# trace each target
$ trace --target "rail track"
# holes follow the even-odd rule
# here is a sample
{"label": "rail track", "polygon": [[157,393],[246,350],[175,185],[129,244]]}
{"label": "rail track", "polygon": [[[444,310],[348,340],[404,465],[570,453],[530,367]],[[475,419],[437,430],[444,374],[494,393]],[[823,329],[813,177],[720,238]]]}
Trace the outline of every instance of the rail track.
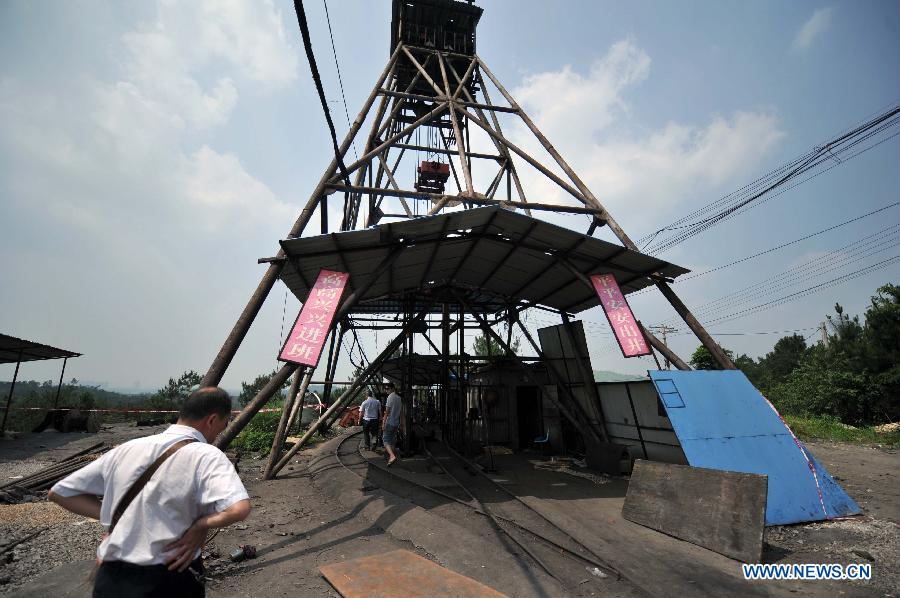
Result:
{"label": "rail track", "polygon": [[[455,488],[440,489],[404,477],[382,465],[369,460],[362,454],[357,432],[344,437],[335,448],[336,458],[343,467],[361,478],[378,485],[378,480],[362,472],[376,472],[376,476],[392,485],[422,490],[444,500],[435,502],[423,500],[420,492],[415,500],[407,491],[406,497],[426,508],[449,501],[484,517],[484,522],[495,534],[502,535],[499,539],[511,554],[537,566],[566,589],[573,590],[583,581],[585,568],[589,571],[599,570],[602,576],[620,580],[624,576],[586,546],[508,489],[493,480],[475,465],[441,442],[431,441],[424,445],[427,458],[455,483]],[[578,579],[573,580],[574,564],[581,573]],[[464,498],[451,494],[450,490],[458,490]]]}

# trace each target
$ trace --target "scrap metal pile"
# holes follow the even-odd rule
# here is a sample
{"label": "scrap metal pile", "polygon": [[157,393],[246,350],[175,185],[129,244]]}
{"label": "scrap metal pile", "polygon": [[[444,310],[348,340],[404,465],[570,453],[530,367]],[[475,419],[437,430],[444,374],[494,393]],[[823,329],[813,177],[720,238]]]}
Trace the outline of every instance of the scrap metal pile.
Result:
{"label": "scrap metal pile", "polygon": [[113,447],[105,443],[100,442],[65,458],[59,462],[31,474],[4,484],[0,486],[0,504],[13,504],[23,502],[45,499],[44,492],[50,488],[58,481],[85,466]]}

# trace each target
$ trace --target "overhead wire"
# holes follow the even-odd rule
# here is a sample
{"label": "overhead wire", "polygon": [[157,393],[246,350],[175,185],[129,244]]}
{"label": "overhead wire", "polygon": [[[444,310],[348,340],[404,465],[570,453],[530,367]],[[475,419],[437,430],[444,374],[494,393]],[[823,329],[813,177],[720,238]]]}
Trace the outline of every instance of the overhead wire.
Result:
{"label": "overhead wire", "polygon": [[[822,256],[818,256],[791,268],[738,290],[698,306],[691,310],[696,317],[706,318],[750,301],[771,295],[780,290],[784,290],[873,256],[900,245],[900,224],[896,224]],[[675,321],[674,317],[668,321]]]}
{"label": "overhead wire", "polygon": [[[760,186],[775,180],[780,176],[802,163],[820,147],[816,147],[813,151],[798,157],[751,183],[725,196],[682,217],[666,227],[658,230],[654,235],[668,230],[688,228],[691,224],[678,225],[685,223],[702,215],[714,211],[735,198]],[[865,120],[837,134],[839,139],[854,131],[862,127],[864,123],[871,120],[868,116]],[[639,240],[643,243],[651,234]],[[839,161],[832,153],[831,159]]]}
{"label": "overhead wire", "polygon": [[[688,276],[680,277],[673,282],[680,283],[722,270],[727,268],[762,256],[831,231],[894,207],[900,206],[900,201],[898,201],[853,218],[828,227],[815,232],[750,255],[697,273],[692,273]],[[655,289],[653,287],[648,287],[630,294],[629,297],[633,297],[642,295]]]}
{"label": "overhead wire", "polygon": [[[859,145],[866,142],[900,123],[900,105],[895,105],[890,109],[798,157],[751,183],[685,216],[639,240],[643,245],[642,251],[657,253],[665,251],[708,229],[725,220],[739,215],[760,199],[804,174],[817,168],[827,161],[834,160],[835,164],[803,180],[799,184],[850,160],[895,137],[897,132],[847,156],[843,156]],[[667,231],[676,231],[667,237],[660,239],[660,235]]]}
{"label": "overhead wire", "polygon": [[777,299],[773,300],[708,321],[708,325],[729,321],[757,313],[762,309],[776,306],[811,294],[870,273],[900,262],[900,254],[852,272]]}
{"label": "overhead wire", "polygon": [[[330,17],[327,0],[323,0],[323,4],[325,13],[327,26],[331,43],[336,70],[346,118],[348,127],[353,127],[350,119],[348,106],[343,85],[341,70],[339,64]],[[356,159],[360,159],[359,158],[355,142],[355,140],[352,145]]]}
{"label": "overhead wire", "polygon": [[[294,5],[303,42],[312,77],[315,85],[331,137],[336,162],[346,185],[350,186],[350,178],[337,141],[335,128],[322,83],[311,43],[311,39],[305,12],[302,0],[294,0]],[[344,217],[344,226],[349,221],[349,191],[345,194]]]}

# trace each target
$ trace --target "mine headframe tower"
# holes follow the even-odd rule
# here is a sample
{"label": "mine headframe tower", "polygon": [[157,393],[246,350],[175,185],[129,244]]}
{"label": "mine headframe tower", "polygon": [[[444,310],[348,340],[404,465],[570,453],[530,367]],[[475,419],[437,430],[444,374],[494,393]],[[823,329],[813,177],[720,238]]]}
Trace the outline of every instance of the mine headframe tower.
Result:
{"label": "mine headframe tower", "polygon": [[[218,384],[274,283],[301,271],[283,247],[300,237],[318,212],[321,238],[330,237],[340,260],[337,266],[347,265],[336,236],[329,229],[329,203],[344,197],[340,231],[356,231],[378,225],[379,235],[391,240],[391,223],[435,215],[462,204],[463,208],[497,206],[509,210],[522,209],[530,218],[535,211],[585,215],[591,220],[585,235],[568,247],[546,246],[539,255],[552,257],[550,268],[565,268],[568,284],[579,285],[582,293],[594,290],[588,276],[600,266],[610,267],[617,255],[638,254],[640,250],[476,53],[476,31],[483,9],[461,0],[393,0],[389,59],[356,118],[275,257],[260,259],[268,268],[203,379],[204,386]],[[439,236],[417,284],[386,299],[394,313],[405,312],[403,331],[374,362],[397,350],[412,333],[424,314],[442,310],[445,327],[448,320],[448,302],[474,316],[473,308],[481,311],[478,321],[485,333],[493,335],[480,307],[467,304],[471,297],[456,296],[453,286],[461,265],[442,282],[454,299],[443,301],[443,307],[423,304],[421,298],[434,290],[428,272],[434,265],[441,241]],[[734,369],[734,364],[669,286],[672,279],[659,268],[632,271],[624,280],[657,287],[723,369]],[[410,240],[394,239],[398,243],[388,250],[367,275],[351,284],[351,294],[342,302],[335,321],[342,322],[367,301],[373,301],[372,290],[380,288],[380,277],[390,278],[393,264]],[[309,383],[313,371],[287,362],[219,438],[218,445],[225,446],[296,370],[293,391]],[[571,258],[600,227],[607,227],[622,245],[602,262],[575,264]],[[529,197],[518,168],[524,164],[564,192],[572,205],[541,203]],[[500,118],[518,120],[555,165],[556,172],[504,135]],[[681,370],[691,368],[649,331],[641,329],[648,343]],[[527,230],[514,240],[500,231],[489,238],[512,245],[505,260],[532,241]],[[505,298],[516,303],[508,310],[510,327],[520,311],[535,302],[520,302],[522,292],[512,292]],[[347,153],[366,123],[371,123],[360,155],[351,162]],[[401,175],[400,164],[416,154],[412,182]],[[487,141],[480,152],[473,151],[469,134],[477,129]],[[462,260],[474,259],[477,243],[469,247]],[[325,375],[334,376],[334,367],[330,362]],[[556,309],[566,322],[568,309]],[[295,288],[309,288],[305,282],[295,282]],[[669,265],[661,260],[644,264]],[[331,352],[337,331],[332,329]],[[450,348],[445,337],[443,354]]]}

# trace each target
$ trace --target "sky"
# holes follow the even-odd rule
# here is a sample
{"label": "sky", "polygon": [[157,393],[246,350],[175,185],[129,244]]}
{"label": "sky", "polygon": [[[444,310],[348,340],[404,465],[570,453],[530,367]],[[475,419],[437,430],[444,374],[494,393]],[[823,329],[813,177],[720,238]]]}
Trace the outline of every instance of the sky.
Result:
{"label": "sky", "polygon": [[[117,2],[86,0],[52,4],[7,0],[0,11],[0,332],[84,353],[67,365],[66,376],[114,389],[155,389],[187,369],[205,371],[265,270],[256,258],[274,255],[331,158],[331,144],[303,51],[292,3],[270,0],[207,2]],[[639,2],[496,0],[487,2],[478,32],[478,53],[632,238],[640,239],[686,214],[731,193],[900,101],[900,6],[895,2]],[[900,222],[897,205],[844,227],[673,287],[726,348],[755,357],[766,354],[783,331],[795,331],[815,342],[817,328],[836,303],[861,316],[878,285],[900,282],[899,263],[737,319],[721,318],[899,255],[889,227]],[[900,201],[900,139],[894,138],[658,256],[697,272],[714,268]],[[332,32],[350,118],[356,115],[389,57],[390,3],[385,0],[328,0]],[[301,304],[277,282],[222,383],[232,389],[277,365],[274,357]],[[339,136],[348,128],[322,0],[306,0],[314,50]],[[583,312],[593,367],[632,373],[655,367],[650,359],[622,359],[600,310]],[[678,329],[668,342],[684,358],[699,344],[657,292],[631,297],[631,307],[645,324],[669,324]],[[559,190],[523,168],[531,201],[566,203]],[[61,363],[24,363],[20,379],[56,380]],[[521,122],[503,126],[511,140],[545,159]],[[837,266],[771,279],[790,268],[812,262]],[[881,241],[863,255],[850,245],[875,233]],[[733,299],[706,305],[759,282],[746,303]],[[387,338],[362,335],[370,358]],[[544,217],[583,232],[585,219]],[[529,318],[530,328],[559,323],[546,314]],[[13,365],[2,365],[0,379],[12,379]],[[351,371],[345,358],[338,377]]]}

